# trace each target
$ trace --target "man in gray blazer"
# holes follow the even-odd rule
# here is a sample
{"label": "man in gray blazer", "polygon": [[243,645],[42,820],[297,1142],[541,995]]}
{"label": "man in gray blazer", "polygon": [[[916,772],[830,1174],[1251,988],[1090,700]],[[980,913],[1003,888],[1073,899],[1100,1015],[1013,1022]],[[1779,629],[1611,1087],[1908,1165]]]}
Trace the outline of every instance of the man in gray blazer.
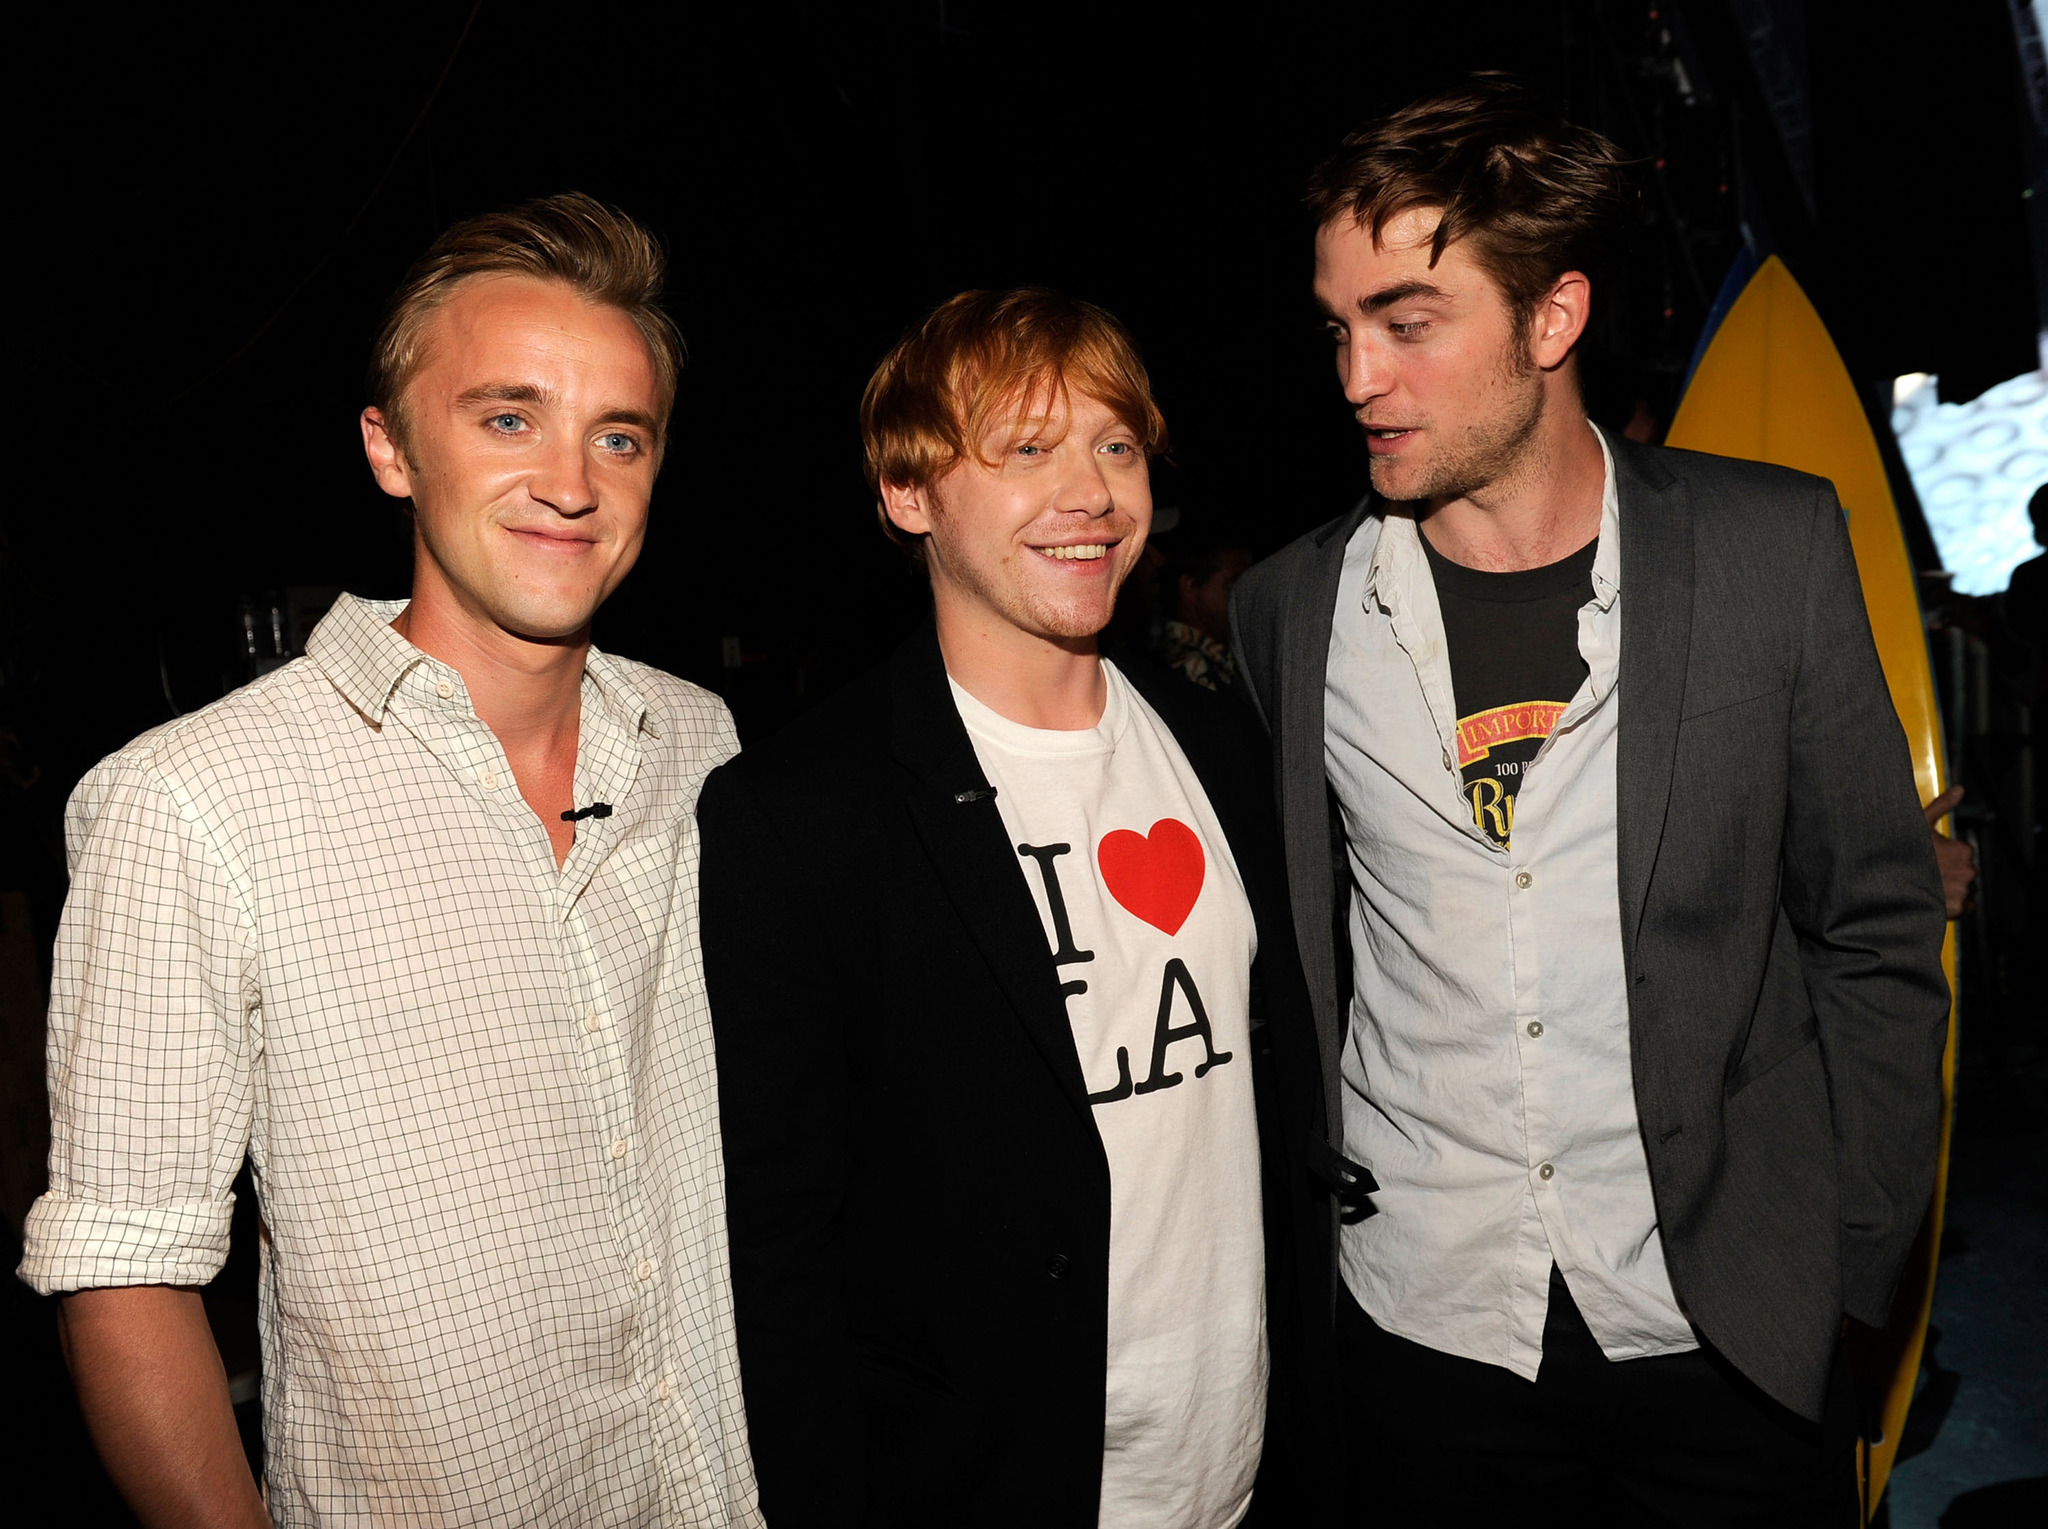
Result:
{"label": "man in gray blazer", "polygon": [[1861,599],[1842,511],[1828,482],[1765,466],[1608,440],[1585,417],[1574,355],[1631,204],[1619,151],[1508,82],[1482,76],[1355,133],[1315,177],[1316,280],[1346,396],[1368,438],[1373,493],[1243,577],[1232,606],[1244,685],[1272,733],[1297,930],[1321,1032],[1328,1142],[1379,1182],[1348,1209],[1339,1239],[1336,1355],[1375,1523],[1512,1512],[1515,1522],[1854,1523],[1853,1402],[1839,1346],[1845,1319],[1880,1324],[1931,1193],[1946,1012],[1941,884]]}

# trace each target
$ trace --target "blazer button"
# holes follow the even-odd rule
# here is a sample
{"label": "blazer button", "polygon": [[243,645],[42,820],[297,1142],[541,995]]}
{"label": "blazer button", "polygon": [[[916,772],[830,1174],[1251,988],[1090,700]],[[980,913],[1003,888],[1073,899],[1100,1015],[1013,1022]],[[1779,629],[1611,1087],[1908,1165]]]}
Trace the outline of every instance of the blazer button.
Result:
{"label": "blazer button", "polygon": [[1060,1280],[1066,1278],[1072,1272],[1073,1266],[1072,1260],[1064,1253],[1055,1253],[1047,1260],[1046,1271],[1051,1279]]}

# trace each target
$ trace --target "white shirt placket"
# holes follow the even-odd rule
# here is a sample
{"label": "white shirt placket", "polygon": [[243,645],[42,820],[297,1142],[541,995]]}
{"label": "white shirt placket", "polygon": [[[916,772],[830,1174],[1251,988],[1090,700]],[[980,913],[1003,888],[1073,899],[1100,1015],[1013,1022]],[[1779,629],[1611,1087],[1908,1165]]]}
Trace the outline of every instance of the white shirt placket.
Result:
{"label": "white shirt placket", "polygon": [[[471,708],[458,674],[429,662],[401,681],[399,699],[428,711],[412,728],[435,756],[477,792],[487,817],[519,840],[535,873],[536,890],[553,911],[564,982],[564,999],[595,1124],[594,1136],[621,1261],[637,1314],[628,1350],[632,1371],[646,1395],[651,1429],[678,1514],[696,1513],[695,1503],[719,1501],[686,1395],[669,1365],[663,1251],[642,1189],[640,1137],[633,1094],[630,1027],[611,1001],[599,953],[582,906],[582,895],[607,854],[617,826],[613,818],[588,818],[579,823],[573,847],[558,869],[544,825],[521,795],[502,746]],[[640,752],[623,734],[594,684],[586,677],[573,794],[577,803],[625,801],[641,763]]]}
{"label": "white shirt placket", "polygon": [[1326,763],[1344,813],[1356,886],[1351,917],[1356,986],[1345,1058],[1347,1144],[1368,1160],[1378,1153],[1386,1214],[1346,1229],[1341,1257],[1347,1281],[1374,1317],[1406,1337],[1533,1376],[1538,1368],[1552,1256],[1611,1358],[1690,1348],[1690,1331],[1668,1287],[1634,1112],[1616,900],[1614,773],[1617,731],[1619,507],[1610,463],[1592,572],[1593,598],[1581,609],[1577,637],[1589,676],[1521,778],[1508,848],[1497,848],[1476,823],[1457,765],[1456,700],[1440,613],[1416,521],[1393,510],[1355,530],[1343,577],[1326,681]]}

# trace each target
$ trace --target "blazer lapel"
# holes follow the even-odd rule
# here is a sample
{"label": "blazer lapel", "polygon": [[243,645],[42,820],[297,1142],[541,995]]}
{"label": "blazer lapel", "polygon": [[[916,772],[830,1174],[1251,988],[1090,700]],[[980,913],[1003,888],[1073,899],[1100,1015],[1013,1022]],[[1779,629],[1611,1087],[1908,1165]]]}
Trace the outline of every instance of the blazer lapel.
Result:
{"label": "blazer lapel", "polygon": [[1375,503],[1370,494],[1349,515],[1327,527],[1316,539],[1314,556],[1296,591],[1296,607],[1285,625],[1280,667],[1279,807],[1287,849],[1288,878],[1297,936],[1316,1023],[1323,1084],[1324,1130],[1332,1141],[1341,1141],[1340,1053],[1343,1027],[1334,941],[1336,888],[1345,877],[1331,859],[1333,842],[1325,759],[1325,689],[1337,593],[1348,543]]}
{"label": "blazer lapel", "polygon": [[1618,439],[1611,443],[1616,464],[1621,548],[1621,641],[1617,688],[1620,707],[1616,789],[1618,882],[1624,951],[1632,973],[1636,969],[1636,939],[1668,811],[1690,641],[1694,593],[1692,512],[1688,487],[1650,454]]}
{"label": "blazer lapel", "polygon": [[892,754],[915,778],[906,793],[907,813],[959,918],[1023,1026],[1078,1114],[1094,1126],[1086,1085],[1044,931],[990,787],[951,696],[934,625],[928,621],[892,659]]}

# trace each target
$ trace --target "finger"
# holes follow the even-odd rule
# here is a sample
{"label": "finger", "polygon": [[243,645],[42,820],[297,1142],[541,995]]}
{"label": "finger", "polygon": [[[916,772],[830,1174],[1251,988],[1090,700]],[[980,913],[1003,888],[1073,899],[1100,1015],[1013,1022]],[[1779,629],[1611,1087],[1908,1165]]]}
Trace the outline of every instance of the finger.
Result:
{"label": "finger", "polygon": [[1949,813],[1960,803],[1964,795],[1964,787],[1952,786],[1926,805],[1925,811],[1926,821],[1932,826]]}

